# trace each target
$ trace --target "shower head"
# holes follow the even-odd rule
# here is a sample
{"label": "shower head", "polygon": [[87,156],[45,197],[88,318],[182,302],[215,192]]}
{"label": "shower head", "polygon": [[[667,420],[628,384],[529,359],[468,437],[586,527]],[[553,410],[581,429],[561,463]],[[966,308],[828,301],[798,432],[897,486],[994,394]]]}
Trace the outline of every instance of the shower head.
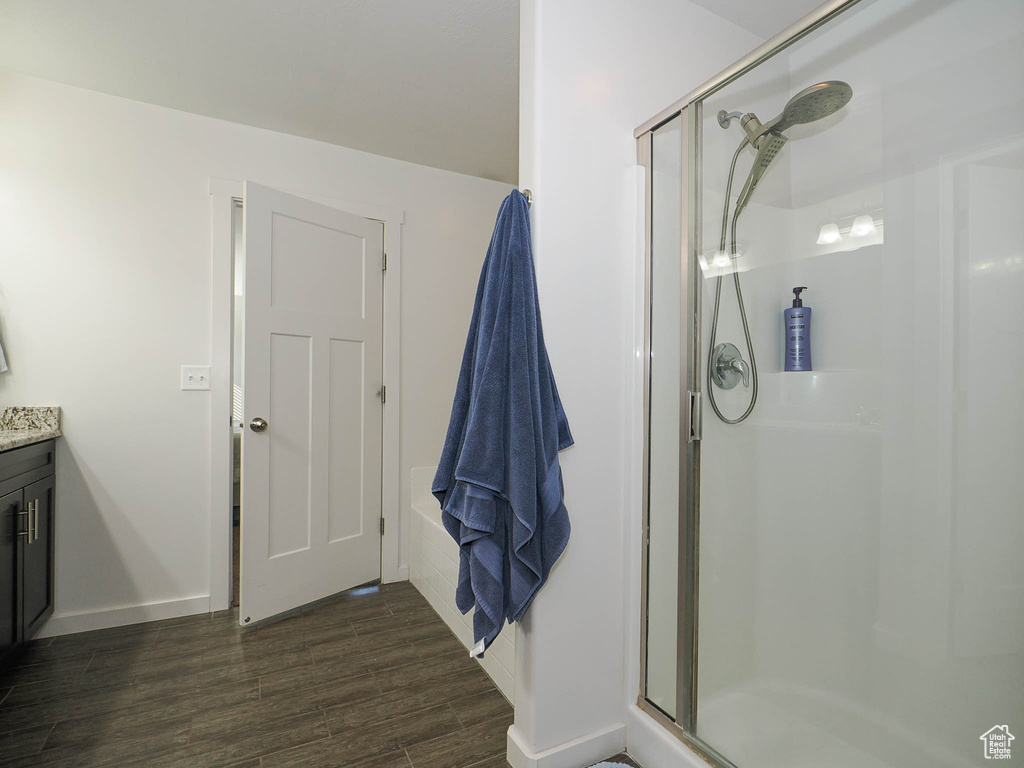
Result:
{"label": "shower head", "polygon": [[[808,87],[795,94],[786,104],[781,114],[763,125],[752,112],[741,116],[740,121],[746,135],[746,139],[757,152],[754,164],[737,200],[735,216],[748,203],[758,183],[788,139],[783,132],[794,126],[820,120],[834,113],[846,105],[852,98],[854,90],[844,81],[826,81]],[[719,123],[724,127],[728,127],[730,121],[741,113],[726,113],[723,109],[718,116]]]}
{"label": "shower head", "polygon": [[768,130],[784,131],[793,126],[812,122],[825,118],[842,108],[852,99],[853,93],[852,87],[842,81],[826,81],[801,90],[788,101],[781,114],[767,125]]}
{"label": "shower head", "polygon": [[826,81],[808,87],[795,94],[786,104],[781,114],[764,124],[760,122],[754,113],[728,112],[721,110],[718,114],[718,122],[724,128],[728,128],[733,119],[739,119],[749,141],[756,150],[760,148],[760,139],[770,131],[782,132],[796,125],[812,122],[825,118],[842,108],[852,99],[853,93],[851,86],[843,81]]}

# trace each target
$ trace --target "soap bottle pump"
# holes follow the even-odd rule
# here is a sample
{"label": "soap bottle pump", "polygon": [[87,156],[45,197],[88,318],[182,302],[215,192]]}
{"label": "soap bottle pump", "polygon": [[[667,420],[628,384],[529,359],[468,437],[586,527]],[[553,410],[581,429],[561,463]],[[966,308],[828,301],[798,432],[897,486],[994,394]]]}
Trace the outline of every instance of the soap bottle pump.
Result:
{"label": "soap bottle pump", "polygon": [[786,340],[785,351],[785,371],[811,371],[812,367],[810,334],[811,330],[811,308],[804,306],[800,295],[807,287],[793,287],[794,298],[791,307],[784,310],[784,328]]}

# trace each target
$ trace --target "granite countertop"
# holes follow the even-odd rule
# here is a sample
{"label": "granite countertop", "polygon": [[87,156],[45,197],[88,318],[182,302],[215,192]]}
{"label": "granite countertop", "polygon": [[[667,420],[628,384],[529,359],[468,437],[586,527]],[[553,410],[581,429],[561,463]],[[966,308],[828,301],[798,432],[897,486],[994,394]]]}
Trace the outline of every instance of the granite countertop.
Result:
{"label": "granite countertop", "polygon": [[0,415],[0,452],[52,439],[61,436],[61,407],[6,407]]}

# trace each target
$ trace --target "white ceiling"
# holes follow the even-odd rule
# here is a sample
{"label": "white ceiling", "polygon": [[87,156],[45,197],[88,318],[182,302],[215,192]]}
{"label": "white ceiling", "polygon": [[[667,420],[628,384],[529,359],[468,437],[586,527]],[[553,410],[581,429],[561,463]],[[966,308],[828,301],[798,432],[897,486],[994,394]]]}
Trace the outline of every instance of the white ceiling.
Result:
{"label": "white ceiling", "polygon": [[0,68],[132,99],[301,136],[444,169],[515,183],[518,163],[518,0],[304,0],[297,2],[267,0],[0,0]]}
{"label": "white ceiling", "polygon": [[692,0],[698,5],[750,32],[765,40],[770,39],[787,27],[822,4],[825,0]]}

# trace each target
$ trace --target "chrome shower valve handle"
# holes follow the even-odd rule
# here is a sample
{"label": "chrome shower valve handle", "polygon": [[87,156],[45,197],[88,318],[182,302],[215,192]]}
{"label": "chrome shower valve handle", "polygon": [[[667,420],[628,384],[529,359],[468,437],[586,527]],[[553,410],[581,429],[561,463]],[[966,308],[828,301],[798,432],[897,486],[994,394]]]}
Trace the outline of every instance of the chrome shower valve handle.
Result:
{"label": "chrome shower valve handle", "polygon": [[742,382],[744,386],[749,388],[750,384],[750,369],[748,364],[742,359],[738,359],[731,362],[730,366],[732,370],[738,372],[741,376]]}
{"label": "chrome shower valve handle", "polygon": [[737,347],[730,343],[717,344],[712,353],[711,377],[715,385],[722,389],[732,389],[742,380],[744,387],[750,387],[750,366],[742,357]]}

